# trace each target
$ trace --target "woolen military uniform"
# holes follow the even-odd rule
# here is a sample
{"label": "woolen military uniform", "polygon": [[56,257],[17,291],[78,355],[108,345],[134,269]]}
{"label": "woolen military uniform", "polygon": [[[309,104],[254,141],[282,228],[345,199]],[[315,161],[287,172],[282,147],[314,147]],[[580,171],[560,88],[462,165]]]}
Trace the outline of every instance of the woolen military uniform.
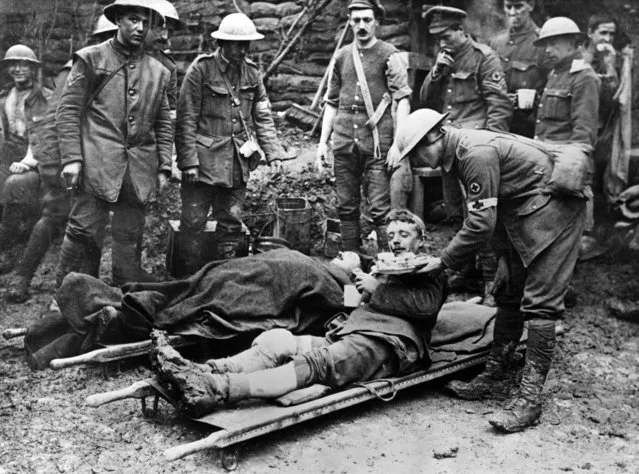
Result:
{"label": "woolen military uniform", "polygon": [[444,157],[442,167],[446,173],[450,173],[462,182],[467,194],[468,215],[462,228],[441,254],[441,260],[448,267],[459,270],[467,258],[494,234],[493,245],[497,258],[505,263],[498,272],[494,296],[500,308],[522,312],[525,318],[555,319],[563,313],[563,297],[571,280],[579,249],[579,242],[584,224],[586,200],[556,196],[549,192],[547,187],[553,168],[553,158],[541,145],[517,135],[498,134],[486,131],[457,130],[448,127],[444,139]]}
{"label": "woolen military uniform", "polygon": [[139,269],[140,255],[139,241],[143,232],[145,206],[155,195],[159,171],[170,177],[173,136],[173,128],[167,96],[170,73],[157,59],[139,50],[128,49],[114,38],[98,45],[87,47],[77,52],[56,115],[62,165],[77,162],[83,163],[79,191],[74,197],[58,268],[58,285],[66,273],[75,270],[83,260],[99,260],[110,209],[114,211],[112,223],[114,280],[119,283],[142,276]]}
{"label": "woolen military uniform", "polygon": [[598,127],[599,93],[599,80],[591,66],[586,63],[579,52],[574,55],[566,58],[558,64],[550,73],[540,101],[537,116],[534,138],[545,142],[582,144],[586,149],[591,152],[596,142]]}
{"label": "woolen military uniform", "polygon": [[504,73],[499,58],[491,48],[468,38],[467,42],[456,52],[454,65],[446,73],[435,75],[433,70],[427,75],[420,92],[421,105],[449,114],[446,124],[453,125],[462,128],[484,129],[488,128],[501,131],[508,131],[512,115],[512,104],[508,97]]}
{"label": "woolen military uniform", "polygon": [[[235,67],[222,56],[221,49],[212,54],[199,56],[188,69],[181,88],[178,103],[178,118],[176,130],[177,163],[181,170],[198,166],[199,182],[195,184],[182,183],[182,223],[186,229],[197,231],[204,229],[210,205],[213,209],[212,216],[222,225],[228,227],[238,227],[241,219],[241,209],[250,172],[258,166],[260,157],[257,152],[249,159],[242,156],[239,150],[249,138],[243,124],[241,113],[252,136],[256,137],[259,144],[269,162],[288,158],[278,139],[268,98],[257,65],[246,58],[239,68]],[[226,74],[240,103],[235,104],[222,75]]]}
{"label": "woolen military uniform", "polygon": [[[539,28],[534,22],[530,21],[519,30],[510,29],[499,34],[490,42],[490,46],[500,58],[505,75],[506,82],[509,93],[516,94],[518,89],[533,89],[541,93],[546,81],[547,71],[543,64],[544,48],[537,48],[533,43],[539,36]],[[536,110],[521,110],[515,106],[510,131],[525,136],[532,138],[534,134],[535,118]]]}
{"label": "woolen military uniform", "polygon": [[[377,227],[382,226],[390,209],[389,178],[384,160],[394,138],[394,125],[390,105],[386,110],[378,122],[380,156],[374,157],[374,142],[372,130],[365,124],[369,121],[364,102],[361,85],[358,79],[352,55],[352,48],[358,48],[354,42],[338,50],[327,93],[327,104],[336,108],[337,112],[333,127],[333,150],[335,158],[334,164],[338,199],[338,213],[342,221],[356,222],[359,227],[360,189],[362,181],[367,184],[370,213]],[[378,39],[372,47],[364,49],[358,49],[372,102],[373,109],[377,109],[385,94],[389,95],[391,100],[397,102],[410,96],[411,90],[408,84],[406,68],[398,54],[398,50],[393,45]]]}

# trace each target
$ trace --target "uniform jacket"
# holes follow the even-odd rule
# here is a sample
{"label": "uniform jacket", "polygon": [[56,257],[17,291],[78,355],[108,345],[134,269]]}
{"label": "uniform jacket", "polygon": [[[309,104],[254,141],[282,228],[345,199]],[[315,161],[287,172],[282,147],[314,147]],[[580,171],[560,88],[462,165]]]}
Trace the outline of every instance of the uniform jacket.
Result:
{"label": "uniform jacket", "polygon": [[468,214],[461,229],[441,254],[441,260],[448,268],[459,269],[487,241],[491,238],[498,220],[504,225],[509,238],[526,267],[584,211],[583,200],[558,197],[550,194],[546,189],[553,169],[552,155],[544,150],[543,144],[512,134],[504,134],[485,131],[459,130],[448,127],[444,140],[444,156],[442,167],[444,171],[459,179],[466,191],[467,196]]}
{"label": "uniform jacket", "polygon": [[[12,161],[19,161],[23,158],[29,145],[33,147],[38,145],[39,139],[38,134],[34,133],[35,128],[43,121],[47,108],[51,93],[48,89],[41,88],[35,83],[32,89],[25,99],[24,106],[26,133],[24,137],[13,137],[12,143],[16,144],[21,144],[18,154],[23,156],[12,156]],[[3,141],[8,141],[10,133],[8,119],[6,115],[5,106],[6,100],[13,86],[11,86],[0,92],[0,119],[2,123],[0,129],[3,133]]]}
{"label": "uniform jacket", "polygon": [[583,144],[587,150],[592,150],[596,141],[598,126],[599,96],[599,80],[592,68],[581,58],[581,54],[577,52],[576,56],[567,57],[550,72],[547,83],[540,100],[537,116],[535,131],[535,139],[557,143],[576,143]]}
{"label": "uniform jacket", "polygon": [[519,31],[507,30],[499,34],[490,42],[490,46],[500,58],[505,75],[508,92],[515,92],[520,88],[542,90],[546,81],[547,71],[543,64],[544,49],[534,46],[533,42],[538,38],[540,29],[531,21]]}
{"label": "uniform jacket", "polygon": [[[399,336],[411,340],[415,345],[418,351],[420,359],[429,360],[427,351],[430,343],[431,335],[437,319],[438,314],[446,298],[445,281],[443,274],[435,278],[418,275],[381,275],[381,284],[373,293],[368,303],[355,309],[350,315],[343,326],[334,333],[326,334],[330,341],[352,333],[362,333],[377,337],[392,336]],[[400,362],[404,359],[405,354],[398,354]]]}
{"label": "uniform jacket", "polygon": [[[368,117],[352,57],[352,48],[357,46],[353,43],[341,48],[337,54],[327,93],[327,103],[338,109],[333,126],[333,153],[352,153],[356,146],[362,154],[373,155],[374,149],[372,130],[366,125]],[[412,91],[408,85],[407,70],[394,46],[378,39],[371,48],[358,50],[359,52],[372,101],[373,109],[377,108],[384,94],[388,93],[394,102],[409,97]],[[380,151],[383,158],[394,140],[394,127],[390,104],[377,124],[380,140]]]}
{"label": "uniform jacket", "polygon": [[199,181],[206,184],[232,188],[234,155],[238,155],[242,170],[244,181],[248,180],[249,172],[259,164],[253,158],[250,162],[239,154],[239,150],[248,138],[240,117],[239,109],[241,109],[247,125],[263,150],[268,162],[278,159],[288,159],[278,139],[272,116],[270,104],[257,65],[248,59],[241,65],[238,79],[234,85],[235,93],[241,103],[239,107],[235,106],[221,74],[230,72],[230,66],[218,50],[212,54],[198,56],[188,69],[181,88],[178,101],[178,117],[176,128],[177,163],[181,170],[195,166],[199,167]]}
{"label": "uniform jacket", "polygon": [[136,193],[141,202],[147,202],[155,192],[158,171],[170,174],[173,136],[173,127],[170,115],[167,95],[170,73],[158,60],[145,53],[133,53],[112,39],[103,43],[85,48],[77,52],[56,113],[57,128],[63,165],[74,162],[83,162],[82,188],[87,192],[108,202],[116,202],[128,166]]}
{"label": "uniform jacket", "polygon": [[420,99],[423,106],[439,110],[443,113],[449,113],[446,123],[461,128],[485,129],[489,128],[506,132],[509,128],[513,112],[512,104],[508,97],[504,74],[499,58],[490,47],[476,42],[470,39],[456,52],[454,66],[444,73],[434,76],[432,71],[427,75],[420,92]]}

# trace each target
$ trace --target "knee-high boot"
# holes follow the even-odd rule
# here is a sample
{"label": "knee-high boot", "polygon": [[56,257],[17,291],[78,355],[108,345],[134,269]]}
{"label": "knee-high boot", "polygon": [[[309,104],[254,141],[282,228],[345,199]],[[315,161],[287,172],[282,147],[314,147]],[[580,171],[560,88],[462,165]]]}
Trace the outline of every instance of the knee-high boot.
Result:
{"label": "knee-high boot", "polygon": [[28,240],[27,246],[17,265],[16,277],[11,283],[6,297],[10,301],[19,303],[26,301],[29,297],[28,291],[29,285],[34,274],[49,248],[57,230],[54,221],[44,215],[35,225]]}
{"label": "knee-high boot", "polygon": [[81,272],[88,254],[89,245],[86,241],[82,241],[71,236],[67,233],[64,238],[60,249],[60,253],[56,271],[56,287],[59,288],[62,283],[62,281],[67,274],[73,272]]}
{"label": "knee-high boot", "polygon": [[542,412],[542,391],[550,368],[555,345],[555,324],[554,320],[534,319],[528,322],[528,335],[526,359],[518,394],[509,401],[502,410],[495,415],[489,422],[500,431],[509,432],[517,432],[538,423]]}
{"label": "knee-high boot", "polygon": [[3,206],[2,220],[0,222],[0,274],[7,273],[13,269],[14,265],[14,257],[11,253],[11,249],[16,240],[17,235],[16,230],[24,216],[22,208],[19,204],[10,203]]}
{"label": "knee-high boot", "polygon": [[472,380],[468,382],[456,380],[449,382],[446,387],[448,391],[460,398],[471,400],[492,398],[497,399],[503,399],[507,397],[510,391],[514,387],[517,372],[516,368],[515,351],[523,331],[523,317],[519,311],[507,311],[500,308],[497,313],[495,323],[493,344],[487,361],[484,370]]}

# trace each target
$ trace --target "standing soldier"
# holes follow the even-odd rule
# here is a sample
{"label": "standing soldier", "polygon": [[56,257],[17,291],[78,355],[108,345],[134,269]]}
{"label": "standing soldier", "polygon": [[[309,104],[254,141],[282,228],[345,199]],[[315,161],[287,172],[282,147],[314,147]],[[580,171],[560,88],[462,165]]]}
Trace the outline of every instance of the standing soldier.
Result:
{"label": "standing soldier", "polygon": [[[590,65],[583,58],[579,46],[583,35],[574,21],[565,17],[556,17],[549,20],[543,25],[539,37],[534,44],[544,51],[546,61],[552,69],[540,100],[537,116],[534,138],[549,143],[567,143],[578,144],[591,159],[597,137],[599,110],[599,97],[600,81]],[[587,218],[585,232],[589,233],[594,228],[594,210],[592,196],[588,201]],[[588,248],[590,237],[585,235],[581,245]],[[588,193],[593,194],[589,188]]]}
{"label": "standing soldier", "polygon": [[553,156],[543,145],[527,138],[485,131],[462,130],[441,125],[447,117],[427,108],[412,113],[397,140],[401,156],[412,152],[410,159],[417,166],[437,167],[459,179],[467,193],[468,215],[461,230],[457,233],[447,247],[422,270],[426,275],[436,275],[446,268],[461,268],[465,259],[491,238],[500,263],[494,295],[497,305],[492,349],[483,372],[469,382],[453,381],[447,387],[460,398],[471,399],[498,397],[508,394],[516,374],[514,354],[524,329],[524,321],[528,321],[527,351],[522,379],[514,396],[489,422],[500,431],[515,432],[538,423],[542,410],[542,391],[550,367],[555,345],[555,320],[563,314],[565,296],[578,255],[578,244],[584,224],[585,199],[562,194],[557,190],[549,191],[554,169]]}
{"label": "standing soldier", "polygon": [[182,28],[182,24],[175,6],[166,0],[153,0],[153,6],[164,18],[164,23],[151,26],[145,42],[145,48],[149,53],[163,64],[170,72],[170,77],[169,88],[167,92],[172,119],[176,120],[177,98],[178,94],[177,85],[177,66],[175,62],[165,51],[168,48],[170,37],[174,31]]}
{"label": "standing soldier", "polygon": [[[465,32],[463,22],[467,15],[464,11],[456,8],[439,6],[431,8],[424,13],[424,18],[429,22],[429,33],[436,37],[439,47],[435,64],[425,79],[420,92],[420,98],[423,106],[438,110],[448,114],[446,124],[469,129],[489,129],[508,132],[513,112],[512,103],[508,97],[504,73],[498,56],[490,47],[476,42]],[[482,273],[484,304],[493,305],[492,289],[496,266],[495,258],[487,244],[478,251],[477,260]],[[456,181],[450,181],[445,173],[442,180],[444,199],[450,217],[456,217],[465,212],[459,186]],[[451,289],[462,289],[470,286],[474,265],[469,264],[460,271],[452,275],[450,281]]]}
{"label": "standing soldier", "polygon": [[258,66],[246,57],[251,41],[263,38],[249,18],[241,13],[233,13],[223,18],[218,30],[210,35],[218,41],[219,49],[213,53],[199,56],[188,69],[181,88],[178,101],[178,118],[176,132],[177,164],[182,172],[181,196],[182,200],[181,229],[194,243],[196,235],[204,231],[209,209],[221,232],[238,232],[242,226],[241,217],[249,175],[260,163],[260,146],[273,169],[279,170],[282,159],[289,159],[277,136],[270,105]]}
{"label": "standing soldier", "polygon": [[8,49],[2,62],[12,80],[11,85],[0,93],[0,119],[2,126],[4,143],[0,151],[0,203],[2,207],[2,220],[0,224],[0,273],[8,272],[13,268],[14,260],[10,250],[17,237],[24,233],[28,234],[38,212],[39,201],[38,197],[39,177],[36,169],[38,164],[32,151],[39,138],[34,132],[34,128],[43,118],[47,107],[49,93],[40,87],[36,81],[37,71],[40,65],[33,50],[24,45],[14,45]]}
{"label": "standing soldier", "polygon": [[112,253],[113,283],[118,284],[151,278],[141,270],[140,236],[144,227],[146,204],[157,191],[164,188],[170,175],[173,128],[169,110],[167,94],[170,73],[161,63],[144,52],[144,41],[151,22],[164,20],[148,0],[118,0],[104,9],[105,17],[119,27],[115,37],[103,43],[77,51],[56,115],[63,169],[62,174],[67,186],[74,196],[56,274],[58,286],[69,272],[89,268],[97,270],[110,209],[114,212],[112,223]]}
{"label": "standing soldier", "polygon": [[337,54],[328,89],[320,141],[317,152],[317,164],[319,168],[328,158],[328,140],[333,132],[334,168],[343,246],[345,250],[358,251],[360,246],[360,204],[362,183],[366,183],[371,215],[378,235],[378,248],[387,249],[386,218],[390,210],[390,184],[385,159],[392,161],[392,147],[395,131],[391,110],[393,101],[396,105],[397,130],[410,111],[409,98],[411,92],[407,78],[407,70],[394,46],[376,38],[376,29],[384,13],[383,7],[375,0],[352,0],[348,6],[350,23],[354,36],[353,44],[341,48]]}
{"label": "standing soldier", "polygon": [[535,122],[535,116],[534,99],[517,101],[518,89],[534,90],[536,95],[542,92],[546,79],[547,72],[543,64],[543,51],[532,44],[539,36],[539,28],[532,19],[531,14],[535,6],[535,0],[504,0],[503,5],[507,23],[507,30],[498,35],[489,44],[500,57],[504,71],[509,95],[514,105],[514,111],[510,131],[517,134],[532,138],[534,134]]}

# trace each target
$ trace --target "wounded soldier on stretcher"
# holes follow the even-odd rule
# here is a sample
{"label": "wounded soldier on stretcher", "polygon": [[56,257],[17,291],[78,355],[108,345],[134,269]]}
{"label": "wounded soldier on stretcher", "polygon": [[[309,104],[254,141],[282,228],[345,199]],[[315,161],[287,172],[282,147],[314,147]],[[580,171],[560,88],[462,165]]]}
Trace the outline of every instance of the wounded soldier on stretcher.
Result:
{"label": "wounded soldier on stretcher", "polygon": [[[356,287],[368,298],[367,302],[354,310],[346,320],[330,330],[322,337],[305,335],[297,336],[284,329],[270,329],[255,339],[251,348],[232,357],[210,360],[201,365],[185,359],[169,345],[166,332],[158,330],[152,332],[151,362],[161,381],[173,386],[179,394],[179,404],[183,412],[192,417],[198,418],[223,405],[251,398],[277,398],[294,390],[319,383],[338,389],[352,383],[405,374],[427,366],[430,362],[428,348],[438,314],[446,298],[445,278],[443,274],[433,278],[422,274],[372,275],[354,269]],[[405,210],[393,210],[388,217],[388,238],[390,250],[397,256],[410,252],[417,254],[423,249],[425,228],[420,218]],[[344,261],[358,264],[357,255],[351,252],[344,252]]]}

